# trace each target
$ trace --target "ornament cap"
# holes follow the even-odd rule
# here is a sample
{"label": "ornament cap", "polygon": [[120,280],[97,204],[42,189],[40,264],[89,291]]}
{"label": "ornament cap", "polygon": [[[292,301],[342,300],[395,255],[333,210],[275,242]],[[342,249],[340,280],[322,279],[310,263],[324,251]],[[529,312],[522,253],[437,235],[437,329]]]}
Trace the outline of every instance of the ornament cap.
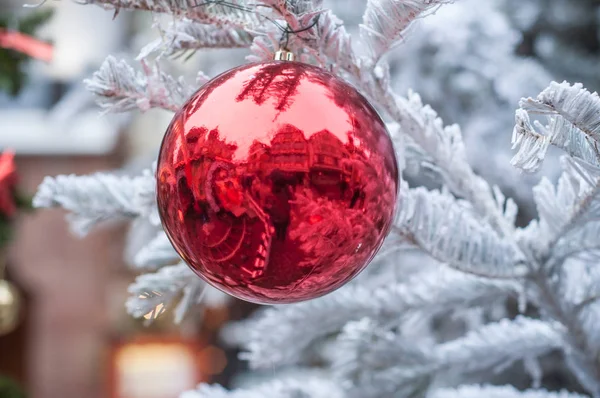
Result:
{"label": "ornament cap", "polygon": [[281,49],[277,51],[276,51],[274,55],[274,60],[283,61],[294,61],[295,59],[295,54],[292,52],[286,49]]}

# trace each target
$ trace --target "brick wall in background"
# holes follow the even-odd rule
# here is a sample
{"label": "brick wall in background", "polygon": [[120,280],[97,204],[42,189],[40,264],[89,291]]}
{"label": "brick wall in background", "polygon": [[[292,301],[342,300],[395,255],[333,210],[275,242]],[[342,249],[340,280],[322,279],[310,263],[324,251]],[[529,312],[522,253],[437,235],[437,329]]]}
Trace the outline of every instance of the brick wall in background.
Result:
{"label": "brick wall in background", "polygon": [[[33,214],[24,216],[19,220],[17,234],[9,253],[9,262],[12,274],[31,296],[28,308],[27,334],[25,341],[26,388],[30,398],[67,398],[74,397],[97,398],[104,397],[104,369],[107,339],[111,328],[107,311],[106,290],[110,280],[123,266],[122,256],[125,226],[112,226],[93,232],[86,238],[80,239],[70,233],[64,218],[65,212],[58,209],[46,210],[38,210]],[[32,194],[45,175],[70,174],[83,174],[101,170],[113,169],[119,165],[120,157],[116,155],[91,157],[22,157],[17,159],[22,188]],[[18,364],[19,358],[14,358],[14,364]]]}

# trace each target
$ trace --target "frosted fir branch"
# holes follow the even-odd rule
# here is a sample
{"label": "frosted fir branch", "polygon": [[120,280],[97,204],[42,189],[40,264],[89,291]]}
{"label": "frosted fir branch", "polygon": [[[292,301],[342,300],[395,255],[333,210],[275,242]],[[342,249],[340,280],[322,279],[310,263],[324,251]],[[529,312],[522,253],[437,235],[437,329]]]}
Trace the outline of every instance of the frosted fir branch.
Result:
{"label": "frosted fir branch", "polygon": [[600,142],[600,120],[598,116],[600,111],[600,98],[596,92],[592,93],[585,89],[581,83],[577,83],[572,85],[565,81],[562,83],[553,82],[535,99],[529,98],[521,100],[520,104],[521,108],[531,113],[561,117],[568,121],[594,140]]}
{"label": "frosted fir branch", "polygon": [[161,231],[161,232],[137,253],[134,259],[134,265],[140,269],[150,270],[159,268],[163,266],[175,263],[180,261],[180,257],[174,249],[165,233]]}
{"label": "frosted fir branch", "polygon": [[348,323],[338,339],[337,355],[334,359],[332,368],[337,378],[343,382],[350,397],[364,397],[383,398],[391,396],[400,396],[404,397],[419,396],[426,391],[430,383],[431,375],[435,368],[431,360],[432,353],[429,346],[402,339],[396,332],[386,331],[381,325],[370,319],[365,318],[359,321]]}
{"label": "frosted fir branch", "polygon": [[142,59],[154,52],[158,52],[168,56],[175,56],[182,55],[188,52],[209,48],[243,48],[248,47],[253,43],[254,35],[242,29],[203,24],[191,20],[183,19],[185,20],[172,22],[162,33],[161,37],[150,43],[143,48],[137,58]]}
{"label": "frosted fir branch", "polygon": [[227,27],[248,28],[259,26],[263,20],[256,12],[252,2],[244,0],[229,0],[225,1],[221,0],[83,0],[85,4],[95,4],[109,10],[114,10],[117,14],[121,9],[132,10],[141,10],[169,14],[181,18],[185,18],[206,24]]}
{"label": "frosted fir branch", "polygon": [[573,158],[563,157],[561,161],[563,169],[563,173],[555,187],[547,178],[543,178],[539,184],[533,189],[534,197],[540,219],[532,223],[517,235],[519,241],[528,246],[538,257],[550,262],[550,265],[560,264],[569,256],[600,248],[596,233],[600,216],[600,169]]}
{"label": "frosted fir branch", "polygon": [[458,339],[431,347],[408,340],[398,333],[385,330],[379,323],[366,319],[352,323],[346,326],[340,339],[339,354],[334,360],[333,369],[340,378],[352,383],[350,390],[356,396],[386,397],[397,391],[401,391],[400,396],[411,396],[417,393],[423,393],[429,385],[430,379],[438,372],[448,371],[468,373],[494,368],[500,370],[519,360],[542,355],[565,345],[562,334],[551,327],[547,322],[518,316],[515,320],[504,319],[497,323],[489,324]]}
{"label": "frosted fir branch", "polygon": [[403,132],[412,138],[434,162],[436,169],[443,177],[444,184],[455,194],[471,202],[478,213],[489,219],[496,231],[509,236],[513,225],[507,220],[503,211],[499,208],[492,189],[486,181],[475,173],[468,162],[460,128],[456,125],[444,126],[443,122],[429,105],[424,105],[417,93],[409,92],[407,99],[397,96],[390,91],[380,95],[390,97],[387,101],[389,112],[397,121]]}
{"label": "frosted fir branch", "polygon": [[126,304],[127,312],[137,318],[149,315],[150,321],[155,319],[173,306],[178,298],[182,297],[175,309],[175,322],[179,323],[192,306],[199,304],[202,300],[203,294],[207,286],[202,280],[195,275],[185,263],[163,267],[158,272],[145,274],[137,277],[135,282],[131,284],[128,290],[131,295]]}
{"label": "frosted fir branch", "polygon": [[587,396],[575,393],[564,391],[554,392],[541,389],[533,389],[522,391],[518,390],[512,386],[476,385],[467,385],[456,388],[438,389],[428,394],[426,398],[588,398]]}
{"label": "frosted fir branch", "polygon": [[81,235],[87,234],[92,227],[99,223],[106,221],[133,218],[147,214],[151,212],[146,203],[139,198],[146,196],[148,187],[147,179],[152,177],[145,175],[136,177],[120,176],[104,173],[98,173],[84,176],[66,175],[60,175],[56,177],[46,177],[40,185],[33,200],[33,206],[38,207],[62,207],[71,213],[68,217],[75,232]]}
{"label": "frosted fir branch", "polygon": [[371,53],[372,58],[375,63],[386,53],[400,43],[407,29],[415,19],[425,16],[434,11],[443,4],[451,2],[447,0],[369,0],[363,18],[363,22],[360,26],[362,39]]}
{"label": "frosted fir branch", "polygon": [[185,392],[179,398],[306,398],[346,398],[342,390],[331,381],[323,378],[311,377],[301,377],[297,379],[284,378],[280,380],[275,380],[260,384],[244,389],[227,390],[218,385],[200,384],[196,390]]}
{"label": "frosted fir branch", "polygon": [[[520,103],[521,109],[517,110],[515,127],[512,140],[513,146],[517,151],[511,162],[516,167],[529,172],[537,171],[544,159],[549,146],[553,145],[562,149],[570,155],[582,159],[591,164],[600,165],[600,99],[597,93],[590,93],[580,84],[571,85],[567,82],[559,83],[554,82],[536,98],[521,99]],[[545,126],[536,121],[535,129],[530,120],[529,114],[540,115],[547,115],[549,124]]]}
{"label": "frosted fir branch", "polygon": [[[484,306],[488,303],[497,302],[509,296],[517,296],[519,288],[516,283],[505,281],[498,281],[472,276],[445,267],[441,267],[431,272],[420,273],[407,281],[383,286],[376,289],[355,285],[349,286],[320,299],[297,304],[292,306],[281,306],[265,309],[250,319],[230,326],[227,334],[247,351],[242,355],[254,368],[268,368],[274,365],[289,365],[301,360],[307,348],[326,336],[339,332],[348,322],[366,317],[377,319],[385,319],[389,322],[399,321],[411,312],[418,312],[426,316],[432,316],[457,310],[475,305]],[[316,329],[310,325],[320,325]]]}
{"label": "frosted fir branch", "polygon": [[491,227],[479,220],[469,202],[457,200],[450,194],[437,191],[429,191],[423,188],[404,190],[402,209],[394,222],[396,230],[411,239],[423,250],[434,258],[462,271],[488,277],[523,277],[526,272],[522,257],[512,241],[500,237]]}
{"label": "frosted fir branch", "polygon": [[193,92],[195,87],[185,82],[182,78],[176,79],[160,70],[158,64],[151,67],[142,61],[143,72],[136,71],[123,60],[118,60],[112,56],[108,56],[98,71],[93,74],[92,78],[84,80],[87,89],[96,96],[98,105],[107,112],[125,112],[138,108],[144,112],[152,108],[161,108],[175,112],[180,108]]}
{"label": "frosted fir branch", "polygon": [[140,212],[140,216],[147,218],[150,223],[155,226],[161,226],[161,221],[158,212],[156,197],[156,179],[155,177],[156,165],[155,161],[150,169],[145,169],[142,173],[136,180],[136,195],[134,198],[134,205]]}
{"label": "frosted fir branch", "polygon": [[[335,72],[340,71],[344,71],[356,78],[361,76],[360,61],[354,52],[352,45],[352,40],[351,35],[347,32],[343,23],[332,11],[326,10],[320,15],[318,24],[313,30],[315,31],[312,43],[313,54],[317,62],[322,65],[330,67]],[[296,47],[302,47],[303,43],[293,41],[292,45]]]}
{"label": "frosted fir branch", "polygon": [[264,34],[255,36],[250,47],[250,53],[246,57],[247,62],[267,62],[272,61],[275,52],[279,46],[280,37],[280,33],[274,29]]}
{"label": "frosted fir branch", "polygon": [[435,359],[438,369],[459,369],[463,372],[471,372],[491,368],[502,370],[518,360],[540,356],[567,345],[558,324],[554,327],[550,322],[519,316],[513,320],[503,319],[496,323],[490,323],[477,330],[469,332],[465,336],[438,346],[435,350]]}
{"label": "frosted fir branch", "polygon": [[600,154],[597,143],[581,132],[578,128],[562,118],[551,118],[549,125],[545,126],[535,120],[535,129],[532,124],[529,115],[525,110],[519,109],[516,113],[516,121],[512,139],[513,147],[517,152],[511,161],[512,165],[526,172],[534,172],[538,170],[545,158],[548,148],[552,145],[562,149],[571,156],[578,158],[595,165],[600,165]]}

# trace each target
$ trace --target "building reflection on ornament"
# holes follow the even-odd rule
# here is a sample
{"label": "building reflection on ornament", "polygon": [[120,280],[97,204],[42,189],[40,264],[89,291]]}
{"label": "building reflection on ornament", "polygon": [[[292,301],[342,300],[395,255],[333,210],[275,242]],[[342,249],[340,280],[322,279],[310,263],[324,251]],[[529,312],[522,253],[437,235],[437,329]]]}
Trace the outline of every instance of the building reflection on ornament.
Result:
{"label": "building reflection on ornament", "polygon": [[365,266],[377,250],[389,228],[397,194],[397,170],[392,147],[383,122],[360,94],[318,68],[296,63],[274,63],[240,68],[218,77],[198,92],[174,118],[163,142],[157,171],[159,208],[167,234],[183,259],[206,280],[232,294],[257,302],[292,302],[324,294],[352,277]]}

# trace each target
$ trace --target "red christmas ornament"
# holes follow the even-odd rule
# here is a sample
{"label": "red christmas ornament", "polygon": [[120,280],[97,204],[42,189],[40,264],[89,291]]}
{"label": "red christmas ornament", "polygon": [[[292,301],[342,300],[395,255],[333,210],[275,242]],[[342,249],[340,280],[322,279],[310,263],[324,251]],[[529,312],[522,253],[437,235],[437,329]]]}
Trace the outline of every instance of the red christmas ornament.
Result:
{"label": "red christmas ornament", "polygon": [[290,303],[314,298],[333,291],[357,275],[375,255],[388,231],[393,217],[398,188],[398,172],[393,148],[384,124],[367,100],[347,83],[322,69],[299,62],[275,61],[242,66],[228,71],[204,85],[175,116],[165,135],[160,152],[157,173],[158,206],[165,231],[179,254],[198,275],[214,286],[234,296],[257,303]]}
{"label": "red christmas ornament", "polygon": [[7,150],[0,154],[0,216],[9,217],[7,218],[13,217],[17,210],[17,206],[15,202],[14,191],[18,179],[16,167],[14,160],[15,154],[12,150]]}

